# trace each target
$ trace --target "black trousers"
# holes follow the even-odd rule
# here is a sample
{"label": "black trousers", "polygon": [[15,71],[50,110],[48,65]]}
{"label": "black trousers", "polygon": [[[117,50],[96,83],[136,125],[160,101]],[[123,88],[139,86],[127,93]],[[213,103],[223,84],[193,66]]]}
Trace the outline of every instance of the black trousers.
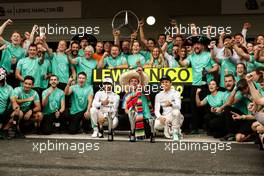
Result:
{"label": "black trousers", "polygon": [[213,137],[218,138],[222,137],[226,135],[226,131],[225,118],[220,114],[214,113],[212,112],[208,112],[205,116],[204,118],[207,129],[209,134],[211,134]]}
{"label": "black trousers", "polygon": [[53,114],[47,114],[43,116],[43,119],[40,126],[41,130],[41,132],[45,134],[49,134],[53,132],[54,131],[53,124],[55,121],[56,120],[55,113],[51,113]]}
{"label": "black trousers", "polygon": [[191,130],[198,130],[199,126],[201,128],[203,128],[203,118],[206,113],[208,106],[206,107],[197,107],[196,102],[196,92],[198,88],[202,89],[202,91],[200,93],[200,98],[201,100],[205,98],[207,95],[209,91],[208,92],[208,87],[207,85],[203,85],[201,86],[192,86],[191,91],[191,113],[190,126]]}
{"label": "black trousers", "polygon": [[81,111],[83,112],[79,112],[75,114],[70,114],[69,119],[69,126],[68,130],[70,134],[75,134],[79,132],[80,128],[80,124],[82,120],[84,117],[84,115],[85,111]]}
{"label": "black trousers", "polygon": [[11,118],[10,115],[11,117],[12,111],[11,110],[7,110],[5,111],[1,114],[0,115],[0,124],[2,124],[2,128],[8,123]]}
{"label": "black trousers", "polygon": [[249,134],[253,133],[251,127],[252,123],[256,120],[234,120],[232,117],[233,114],[230,112],[234,112],[240,115],[244,115],[243,114],[239,109],[233,107],[227,106],[222,114],[222,115],[224,118],[225,119],[226,131],[227,134],[232,134],[241,133],[246,135]]}
{"label": "black trousers", "polygon": [[55,123],[60,123],[60,128],[59,126],[58,130],[64,130],[66,128],[68,121],[67,123],[66,113],[64,113],[60,114],[59,118],[56,118],[55,113],[50,113],[52,114],[47,114],[43,116],[43,120],[41,122],[41,127],[40,125],[41,131],[41,132],[45,134],[49,134],[55,131],[54,124]]}

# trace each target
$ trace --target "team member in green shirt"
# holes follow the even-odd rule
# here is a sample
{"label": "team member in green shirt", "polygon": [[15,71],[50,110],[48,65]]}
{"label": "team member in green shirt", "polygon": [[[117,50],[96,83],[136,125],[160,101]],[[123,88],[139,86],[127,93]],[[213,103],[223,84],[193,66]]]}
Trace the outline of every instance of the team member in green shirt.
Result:
{"label": "team member in green shirt", "polygon": [[17,62],[21,59],[25,57],[26,52],[24,48],[21,47],[22,39],[22,38],[21,34],[17,32],[13,32],[11,36],[11,43],[7,41],[2,38],[2,35],[4,31],[7,26],[12,24],[13,23],[12,20],[8,19],[0,26],[0,47],[4,45],[6,46],[4,50],[2,51],[2,55],[0,63],[0,67],[4,68],[7,72],[7,83],[13,87],[13,88],[19,86],[19,81],[15,79],[15,71]]}
{"label": "team member in green shirt", "polygon": [[111,47],[111,54],[108,58],[106,55],[106,52],[103,56],[101,60],[98,65],[99,67],[99,68],[116,69],[116,68],[121,69],[127,69],[128,67],[126,59],[124,56],[120,55],[120,51],[118,46],[115,45]]}
{"label": "team member in green shirt", "polygon": [[92,86],[92,79],[93,69],[96,69],[97,67],[97,61],[92,58],[94,51],[93,47],[90,45],[86,47],[84,51],[85,52],[85,56],[83,57],[78,57],[74,59],[69,55],[68,56],[68,61],[73,65],[75,65],[76,69],[76,73],[78,74],[82,72],[83,72],[87,75],[86,77],[87,79],[85,83],[86,83],[86,85]]}
{"label": "team member in green shirt", "polygon": [[[49,78],[51,74],[51,69],[50,56],[48,52],[45,52],[44,54],[44,58],[43,62],[40,66],[40,89],[41,95],[42,93],[48,86]],[[37,45],[37,49],[38,51],[37,56],[40,57],[42,56],[42,52],[44,49],[48,50],[48,48],[45,48],[43,44],[41,43],[37,43],[39,44],[35,44]]]}
{"label": "team member in green shirt", "polygon": [[83,118],[88,119],[90,116],[90,109],[92,105],[93,95],[93,90],[91,86],[86,86],[87,76],[85,72],[80,72],[78,75],[78,83],[75,85],[71,86],[71,82],[74,80],[70,77],[69,79],[66,87],[64,91],[66,96],[67,95],[71,95],[71,103],[70,112],[69,123],[70,121],[69,128],[69,133],[74,134],[78,132],[80,128],[80,123]]}
{"label": "team member in green shirt", "polygon": [[131,69],[135,69],[139,67],[139,66],[143,67],[146,61],[145,60],[144,56],[139,53],[140,51],[140,47],[141,49],[140,43],[138,41],[134,41],[132,44],[132,52],[131,52],[132,54],[128,56],[127,60],[128,66]]}
{"label": "team member in green shirt", "polygon": [[251,97],[248,85],[246,80],[245,79],[241,79],[237,84],[237,88],[233,90],[230,94],[222,115],[226,120],[226,127],[228,131],[228,133],[222,140],[232,141],[233,140],[240,142],[244,141],[253,131],[252,132],[251,126],[254,121],[254,116],[249,112],[248,107],[250,105],[251,101]]}
{"label": "team member in green shirt", "polygon": [[[14,114],[20,118],[19,123],[17,123],[17,128],[19,132],[19,125],[21,124],[25,127],[29,124],[25,122],[31,122],[31,121],[35,122],[35,128],[39,130],[41,120],[42,120],[41,106],[38,94],[35,90],[32,89],[34,85],[34,78],[31,76],[26,76],[24,79],[23,86],[15,88],[12,97],[16,102],[19,106],[19,113]],[[19,133],[20,137],[23,137],[23,135]],[[33,130],[31,129],[26,129],[29,130]]]}
{"label": "team member in green shirt", "polygon": [[17,79],[21,81],[21,85],[24,80],[25,76],[29,76],[28,75],[33,77],[35,81],[34,82],[34,88],[35,88],[37,92],[40,87],[41,79],[40,65],[42,65],[44,61],[44,53],[46,52],[46,48],[42,48],[42,53],[40,59],[37,55],[37,47],[35,44],[31,44],[29,47],[28,52],[29,56],[18,61],[17,67],[16,70],[16,75]]}
{"label": "team member in green shirt", "polygon": [[209,104],[210,108],[208,112],[204,117],[204,119],[206,126],[206,130],[210,133],[214,130],[209,128],[210,122],[216,118],[218,118],[219,113],[219,109],[224,103],[224,92],[220,91],[218,91],[218,87],[219,88],[216,81],[214,80],[210,81],[210,82],[208,86],[210,93],[209,95],[208,95],[201,101],[199,97],[199,93],[203,90],[199,88],[198,87],[196,94],[196,103],[198,107],[204,106],[208,104]]}
{"label": "team member in green shirt", "polygon": [[[17,104],[11,98],[13,92],[13,88],[9,85],[6,82],[6,71],[2,68],[0,68],[0,139],[4,139],[9,138],[8,131],[9,127],[11,126],[11,122],[10,119],[12,111],[13,106],[14,111],[17,106]],[[10,106],[12,103],[12,107],[11,106]]]}
{"label": "team member in green shirt", "polygon": [[53,128],[53,123],[55,122],[59,122],[54,125],[58,124],[60,125],[63,120],[62,121],[63,116],[62,115],[65,109],[65,95],[63,91],[61,89],[57,88],[57,86],[59,82],[58,78],[56,75],[52,75],[51,74],[49,84],[50,82],[50,87],[47,89],[43,91],[42,96],[43,116],[44,114],[43,119],[41,125],[42,132],[48,134],[52,132]]}
{"label": "team member in green shirt", "polygon": [[192,80],[191,101],[191,106],[192,114],[190,123],[191,127],[191,133],[193,134],[198,133],[199,123],[201,116],[197,116],[197,114],[204,114],[204,112],[197,113],[200,111],[196,106],[195,100],[196,98],[196,93],[198,88],[202,89],[202,93],[200,95],[202,99],[207,95],[208,89],[206,83],[209,83],[213,78],[213,77],[212,73],[218,70],[219,68],[217,64],[211,58],[210,53],[206,51],[206,48],[209,43],[208,39],[206,37],[202,36],[193,36],[190,40],[192,41],[193,47],[193,53],[188,56],[187,59],[181,60],[179,60],[179,64],[182,66],[190,66],[191,64],[192,70]]}
{"label": "team member in green shirt", "polygon": [[63,91],[66,86],[68,79],[70,76],[70,66],[72,69],[72,67],[68,61],[66,53],[67,45],[66,41],[62,40],[59,43],[58,48],[56,53],[53,53],[52,58],[51,56],[52,74],[57,75],[59,79],[59,83],[58,88],[62,89]]}

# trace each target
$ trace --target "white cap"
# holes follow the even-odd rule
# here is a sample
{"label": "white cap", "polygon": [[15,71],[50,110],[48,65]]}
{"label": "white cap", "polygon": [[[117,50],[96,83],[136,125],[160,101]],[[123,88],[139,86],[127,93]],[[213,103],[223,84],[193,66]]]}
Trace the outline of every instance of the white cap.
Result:
{"label": "white cap", "polygon": [[103,83],[108,83],[113,84],[113,82],[112,78],[105,78],[103,81]]}

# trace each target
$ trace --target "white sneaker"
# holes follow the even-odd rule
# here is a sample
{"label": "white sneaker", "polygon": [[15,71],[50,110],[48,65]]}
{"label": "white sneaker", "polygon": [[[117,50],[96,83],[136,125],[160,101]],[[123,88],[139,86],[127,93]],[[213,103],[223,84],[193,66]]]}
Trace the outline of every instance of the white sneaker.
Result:
{"label": "white sneaker", "polygon": [[95,128],[93,134],[92,133],[91,137],[94,138],[98,137],[98,133],[99,133],[97,128]]}
{"label": "white sneaker", "polygon": [[179,134],[177,132],[173,132],[173,141],[179,141],[180,139]]}
{"label": "white sneaker", "polygon": [[171,128],[167,125],[165,125],[164,128],[164,135],[167,139],[171,139],[171,136],[169,130],[170,132],[169,128]]}

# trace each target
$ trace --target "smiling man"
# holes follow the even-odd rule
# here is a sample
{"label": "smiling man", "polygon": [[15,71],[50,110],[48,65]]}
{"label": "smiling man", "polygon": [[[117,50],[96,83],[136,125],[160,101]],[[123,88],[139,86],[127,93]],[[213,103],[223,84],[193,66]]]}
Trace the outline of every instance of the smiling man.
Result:
{"label": "smiling man", "polygon": [[[19,106],[19,111],[14,111],[14,116],[17,116],[19,119],[17,125],[17,132],[16,137],[20,138],[24,138],[24,135],[20,132],[19,127],[20,123],[25,125],[23,126],[27,128],[30,121],[34,122],[34,124],[37,130],[39,129],[42,118],[41,107],[39,97],[36,91],[32,89],[34,85],[34,78],[31,76],[25,76],[23,84],[23,86],[15,88],[13,93],[12,98]],[[31,131],[33,129],[26,129],[27,131]]]}
{"label": "smiling man", "polygon": [[80,128],[80,124],[83,118],[88,119],[90,116],[90,110],[92,105],[93,95],[93,90],[91,86],[87,86],[86,83],[87,79],[87,75],[83,72],[78,73],[78,84],[70,86],[73,80],[72,76],[69,79],[67,85],[64,91],[66,96],[67,95],[71,95],[71,100],[70,105],[71,103],[69,122],[70,120],[69,129],[69,133],[73,134],[78,133],[78,132]]}
{"label": "smiling man", "polygon": [[42,132],[46,133],[47,134],[51,133],[53,128],[53,123],[56,122],[61,121],[63,116],[62,115],[65,109],[65,95],[63,91],[61,89],[57,88],[57,86],[59,82],[58,77],[55,75],[51,75],[49,83],[50,83],[50,87],[43,92],[42,95],[42,96],[43,115],[44,115],[41,125]]}
{"label": "smiling man", "polygon": [[[173,138],[173,141],[177,141],[181,139],[182,137],[181,130],[180,128],[183,122],[184,118],[181,113],[180,111],[181,107],[181,103],[180,94],[177,90],[172,89],[172,84],[170,76],[164,75],[160,80],[161,85],[163,89],[163,90],[156,95],[155,100],[155,114],[157,118],[155,121],[155,129],[158,130],[164,130],[164,133],[165,137],[170,139]],[[160,112],[160,107],[162,107],[163,111],[162,115]]]}

